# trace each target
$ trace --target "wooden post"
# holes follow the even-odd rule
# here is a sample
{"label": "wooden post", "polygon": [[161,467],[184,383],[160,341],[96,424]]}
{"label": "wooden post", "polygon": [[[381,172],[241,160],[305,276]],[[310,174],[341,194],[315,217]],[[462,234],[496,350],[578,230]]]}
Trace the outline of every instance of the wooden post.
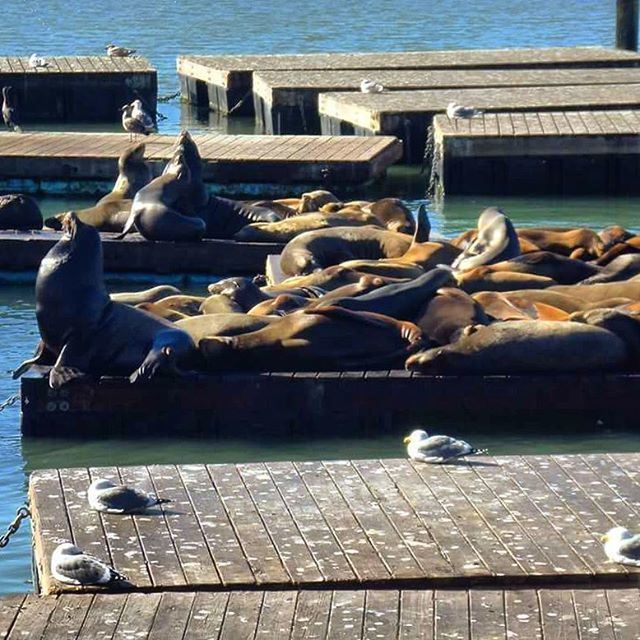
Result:
{"label": "wooden post", "polygon": [[638,36],[639,0],[617,0],[616,23],[616,48],[638,51]]}

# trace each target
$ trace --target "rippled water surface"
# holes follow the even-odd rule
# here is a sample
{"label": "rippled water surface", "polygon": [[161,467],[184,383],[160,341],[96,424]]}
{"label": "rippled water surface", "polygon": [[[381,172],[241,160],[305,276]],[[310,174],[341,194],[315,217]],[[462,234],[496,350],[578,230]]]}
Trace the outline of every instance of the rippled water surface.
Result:
{"label": "rippled water surface", "polygon": [[[469,4],[441,0],[419,3],[404,0],[336,3],[332,0],[297,5],[280,0],[241,2],[226,0],[207,2],[158,0],[141,8],[139,4],[104,0],[95,3],[49,0],[4,3],[2,22],[12,28],[0,29],[0,55],[54,55],[99,54],[110,41],[139,49],[159,70],[160,93],[166,95],[178,90],[174,58],[180,53],[275,53],[329,51],[367,51],[574,45],[612,45],[614,29],[614,1],[586,0],[532,2],[523,0],[478,0]],[[26,473],[36,468],[76,465],[215,462],[402,455],[401,434],[367,440],[208,442],[188,440],[116,441],[20,440],[18,407],[0,413],[0,481],[4,492],[0,507],[0,530],[8,523],[16,508],[25,501]],[[554,424],[533,428],[516,425],[505,435],[479,420],[464,424],[436,424],[429,427],[466,437],[495,453],[524,453],[639,450],[640,438],[634,431],[639,425],[629,424],[627,432],[595,429],[579,433]],[[500,203],[518,225],[547,224],[583,224],[598,227],[615,222],[637,230],[637,199],[539,199],[501,199]],[[0,285],[0,400],[16,392],[18,387],[7,372],[31,353],[37,339],[32,286]],[[0,551],[0,594],[28,589],[30,548],[28,527],[23,528],[6,549]],[[431,212],[436,231],[452,235],[473,225],[480,209],[496,202],[475,198],[453,198]],[[200,118],[174,101],[159,108],[168,119],[161,123],[161,131],[170,133],[187,124],[193,130],[211,127],[225,130],[227,122],[213,115]],[[415,208],[423,192],[423,183],[415,171],[395,169],[385,188],[408,199]],[[46,214],[92,204],[87,200],[47,200],[40,202]],[[250,122],[231,121],[231,132],[251,131]]]}

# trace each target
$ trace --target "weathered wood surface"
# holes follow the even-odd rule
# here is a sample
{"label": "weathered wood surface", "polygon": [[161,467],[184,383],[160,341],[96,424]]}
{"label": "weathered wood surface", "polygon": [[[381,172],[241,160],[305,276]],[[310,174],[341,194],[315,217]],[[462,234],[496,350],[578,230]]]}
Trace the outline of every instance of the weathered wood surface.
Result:
{"label": "weathered wood surface", "polygon": [[640,394],[640,374],[622,374],[498,376],[425,376],[399,371],[232,373],[209,375],[187,381],[159,379],[148,385],[131,385],[127,378],[104,378],[97,382],[79,382],[57,391],[50,389],[45,378],[23,377],[21,383],[22,405],[21,427],[24,435],[46,437],[142,436],[148,434],[191,436],[263,435],[282,437],[336,434],[367,435],[409,429],[416,424],[428,424],[435,416],[446,419],[478,420],[509,423],[526,421],[537,424],[564,423],[593,427],[599,419],[609,425],[624,424],[635,419],[637,410],[635,398]]}
{"label": "weathered wood surface", "polygon": [[600,194],[640,194],[640,111],[634,110],[612,111],[519,112],[489,113],[469,120],[452,119],[441,113],[434,118],[434,153],[430,158],[439,194],[500,194],[507,195],[543,193]]}
{"label": "weathered wood surface", "polygon": [[23,124],[27,126],[31,122],[88,122],[119,121],[121,114],[120,106],[137,98],[141,98],[147,109],[155,111],[157,96],[157,72],[146,59],[137,57],[115,58],[103,56],[47,57],[48,67],[29,68],[27,57],[0,57],[0,86],[11,85],[13,89]]}
{"label": "weathered wood surface", "polygon": [[[110,273],[127,272],[137,272],[165,274],[200,273],[214,276],[243,274],[252,276],[264,272],[265,262],[268,255],[281,252],[284,245],[276,243],[250,243],[227,240],[204,239],[198,242],[159,242],[148,241],[138,234],[132,234],[121,240],[115,240],[116,233],[101,233],[105,271]],[[62,236],[60,232],[44,230],[27,232],[0,231],[0,270],[12,272],[37,270],[42,259]]]}
{"label": "weathered wood surface", "polygon": [[[335,184],[363,183],[383,174],[388,167],[402,156],[402,145],[397,139],[388,137],[363,141],[358,139],[338,136],[285,136],[276,138],[270,136],[209,134],[194,135],[203,161],[203,180],[217,184],[238,183],[273,183],[288,184],[301,183],[322,185]],[[0,133],[0,180],[27,179],[43,182],[50,180],[111,180],[117,177],[117,157],[131,145],[128,134],[100,133]],[[155,175],[159,175],[172,154],[175,137],[166,135],[151,135],[145,138],[147,160]]]}
{"label": "weathered wood surface", "polygon": [[[468,588],[476,584],[494,588],[525,588],[568,585],[621,587],[637,584],[638,569],[608,562],[598,538],[612,526],[634,526],[640,514],[640,489],[637,454],[608,455],[518,456],[479,457],[470,462],[444,466],[420,464],[401,459],[201,465],[45,470],[32,473],[29,489],[33,519],[35,562],[43,594],[81,590],[55,581],[50,574],[50,554],[60,542],[69,540],[113,565],[129,577],[128,589],[190,591],[193,587],[220,590],[254,587],[383,587]],[[173,500],[142,515],[126,516],[93,513],[86,505],[86,489],[91,479],[103,476],[121,480]]]}
{"label": "weathered wood surface", "polygon": [[206,638],[210,640],[233,638],[323,639],[342,640],[378,639],[389,640],[429,639],[488,640],[510,638],[521,640],[583,640],[591,637],[603,640],[630,640],[638,638],[637,615],[640,592],[636,589],[566,589],[519,591],[483,590],[445,591],[402,589],[347,591],[280,591],[215,593],[207,592],[139,594],[64,595],[39,598],[33,594],[0,598],[0,635],[11,640],[57,640],[63,637],[69,640],[125,638]]}

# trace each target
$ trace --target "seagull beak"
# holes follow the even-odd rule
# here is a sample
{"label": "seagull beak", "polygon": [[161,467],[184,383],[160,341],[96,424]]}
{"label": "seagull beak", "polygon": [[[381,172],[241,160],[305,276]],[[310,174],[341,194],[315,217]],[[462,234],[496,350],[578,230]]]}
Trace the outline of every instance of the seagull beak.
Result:
{"label": "seagull beak", "polygon": [[408,436],[404,438],[403,441],[404,444],[409,444],[407,443],[411,442],[411,438],[412,437]]}
{"label": "seagull beak", "polygon": [[600,539],[602,543],[606,543],[608,540],[608,534],[603,534]]}

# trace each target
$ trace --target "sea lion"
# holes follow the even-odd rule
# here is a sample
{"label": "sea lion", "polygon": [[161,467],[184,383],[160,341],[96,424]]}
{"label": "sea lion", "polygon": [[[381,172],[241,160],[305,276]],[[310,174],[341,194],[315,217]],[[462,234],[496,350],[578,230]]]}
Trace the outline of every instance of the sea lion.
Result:
{"label": "sea lion", "polygon": [[244,311],[243,307],[235,302],[226,295],[213,295],[209,296],[201,302],[198,311],[199,313],[211,315],[212,314],[227,313],[241,313]]}
{"label": "sea lion", "polygon": [[330,192],[325,190],[316,190],[311,192],[303,193],[301,196],[297,209],[297,214],[303,214],[317,211],[324,205],[331,202],[340,202],[336,196]]}
{"label": "sea lion", "polygon": [[[308,275],[290,277],[276,285],[265,286],[262,290],[266,293],[270,294],[286,292],[296,293],[296,290],[301,290],[320,291],[319,295],[309,296],[312,297],[319,297],[328,291],[332,291],[345,285],[355,283],[359,281],[363,274],[356,270],[345,267],[341,265],[334,265]],[[388,283],[398,281],[398,279],[385,276],[376,276],[383,279]]]}
{"label": "sea lion", "polygon": [[[106,195],[97,202],[95,206],[74,211],[76,215],[83,223],[92,225],[102,231],[108,231],[121,232],[128,220],[131,210],[133,199],[138,191],[151,181],[151,172],[144,160],[145,144],[141,142],[128,148],[118,158],[118,177],[110,193]],[[61,221],[68,211],[49,218],[45,222],[46,226],[57,230],[61,229]]]}
{"label": "sea lion", "polygon": [[[527,290],[518,290],[507,292],[502,292],[501,295],[507,300],[514,303],[516,307],[521,309],[528,306],[532,306],[536,303],[543,303],[560,309],[570,314],[583,308],[584,303],[574,296],[547,289],[531,289]],[[482,293],[480,292],[472,295],[476,300]]]}
{"label": "sea lion", "polygon": [[290,294],[281,294],[259,303],[250,309],[247,314],[251,316],[280,316],[285,315],[294,311],[308,306],[311,300],[307,298]]}
{"label": "sea lion", "polygon": [[632,236],[632,237],[624,241],[615,244],[594,261],[596,265],[605,266],[618,257],[627,254],[635,254],[640,253],[640,236]]}
{"label": "sea lion", "polygon": [[240,313],[219,313],[215,314],[196,316],[176,321],[176,326],[189,334],[197,346],[202,338],[217,336],[233,336],[258,330],[266,326],[275,319],[271,318],[259,318]]}
{"label": "sea lion", "polygon": [[43,218],[39,207],[36,201],[29,196],[19,193],[15,194],[0,195],[0,229],[5,230],[38,230],[42,228],[43,224]]}
{"label": "sea lion", "polygon": [[560,228],[523,228],[518,231],[518,235],[530,241],[544,251],[548,251],[570,257],[575,250],[584,250],[585,255],[590,258],[595,258],[603,254],[604,248],[603,242],[595,232],[589,229],[583,228],[572,229]]}
{"label": "sea lion", "polygon": [[[254,241],[247,236],[243,238],[235,237],[249,224],[275,224],[281,220],[281,215],[268,208],[216,196],[212,194],[209,198],[207,204],[198,210],[197,216],[203,220],[206,226],[204,238],[228,239],[233,238],[237,240]],[[266,239],[261,242],[272,241]]]}
{"label": "sea lion", "polygon": [[605,329],[573,322],[552,322],[548,321],[522,322],[497,322],[487,326],[480,326],[474,331],[461,337],[458,341],[443,347],[438,347],[412,355],[407,359],[406,368],[413,371],[431,375],[470,374],[494,374],[501,375],[527,373],[604,371],[620,369],[626,364],[628,353],[625,344],[619,337]]}
{"label": "sea lion", "polygon": [[346,268],[355,270],[361,273],[388,278],[407,280],[416,278],[425,273],[425,269],[420,266],[409,263],[405,263],[399,259],[369,260],[351,260],[344,262],[339,265]]}
{"label": "sea lion", "polygon": [[[181,366],[190,366],[197,361],[195,346],[188,334],[162,319],[124,304],[111,301],[104,284],[102,247],[99,234],[95,228],[80,222],[72,212],[64,220],[65,235],[47,254],[41,263],[36,280],[36,317],[42,340],[48,351],[58,358],[49,375],[49,385],[55,389],[75,379],[90,375],[128,375],[131,382],[150,378],[159,373],[178,374]],[[22,366],[17,370],[21,373],[26,369]]]}
{"label": "sea lion", "polygon": [[206,301],[205,297],[180,294],[165,297],[158,300],[154,303],[157,308],[163,308],[181,313],[189,316],[198,315],[200,312],[200,306]]}
{"label": "sea lion", "polygon": [[511,291],[521,289],[541,289],[557,285],[555,281],[547,277],[524,273],[505,271],[491,271],[489,266],[481,266],[471,270],[455,273],[459,288],[470,294],[482,291]]}
{"label": "sea lion", "polygon": [[459,338],[465,328],[471,325],[489,324],[490,320],[485,313],[481,305],[470,296],[459,289],[445,287],[438,290],[433,298],[423,306],[417,315],[416,324],[432,344],[443,345],[453,342]]}
{"label": "sea lion", "polygon": [[285,246],[280,257],[280,266],[285,275],[305,275],[333,265],[337,265],[348,260],[361,259],[397,258],[405,253],[411,244],[411,238],[404,234],[380,229],[370,226],[349,228],[341,227],[306,232],[293,239]]}
{"label": "sea lion", "polygon": [[518,237],[512,223],[502,210],[497,207],[488,207],[479,215],[477,226],[477,237],[466,246],[462,252],[451,265],[456,271],[466,271],[482,265],[486,265],[511,259],[521,254]]}
{"label": "sea lion", "polygon": [[280,201],[270,200],[260,200],[258,201],[249,201],[243,203],[254,207],[258,207],[269,210],[276,214],[281,219],[283,219],[297,215],[296,208],[291,206],[289,206]]}
{"label": "sea lion", "polygon": [[137,308],[158,317],[163,318],[171,322],[175,322],[179,320],[189,318],[190,316],[186,314],[164,306],[162,306],[155,302],[144,302],[134,306]]}
{"label": "sea lion", "polygon": [[395,198],[383,198],[372,203],[364,207],[364,210],[369,212],[375,216],[380,222],[385,227],[389,230],[409,234],[413,234],[415,230],[415,222],[411,212],[402,200]]}
{"label": "sea lion", "polygon": [[606,265],[600,268],[598,272],[590,277],[583,280],[578,284],[582,285],[620,281],[627,280],[632,277],[640,274],[640,254],[624,254],[615,258]]}
{"label": "sea lion", "polygon": [[198,345],[209,370],[258,370],[271,371],[294,370],[299,371],[344,370],[382,368],[386,369],[394,367],[422,345],[422,334],[419,328],[413,324],[374,314],[353,312],[343,308],[327,307],[320,309],[304,309],[277,319],[266,327],[257,331],[233,337],[203,338]]}
{"label": "sea lion", "polygon": [[631,238],[635,235],[622,227],[618,225],[613,225],[608,227],[607,227],[598,232],[598,236],[602,242],[604,251],[608,251],[614,245],[627,240]]}
{"label": "sea lion", "polygon": [[630,281],[600,283],[592,284],[560,285],[551,287],[550,290],[555,292],[564,293],[579,299],[582,303],[599,302],[611,298],[617,298],[621,297],[628,298],[635,301],[640,301],[640,281],[628,280]]}
{"label": "sea lion", "polygon": [[472,299],[481,305],[486,315],[493,320],[498,321],[529,320],[536,319],[537,313],[535,303],[524,300],[514,299],[509,299],[506,294],[500,292],[488,291],[484,291],[473,294]]}
{"label": "sea lion", "polygon": [[180,295],[181,291],[177,288],[171,285],[159,285],[148,289],[136,292],[115,292],[110,294],[110,298],[114,301],[134,306],[138,304],[155,302],[163,298],[174,295]]}

